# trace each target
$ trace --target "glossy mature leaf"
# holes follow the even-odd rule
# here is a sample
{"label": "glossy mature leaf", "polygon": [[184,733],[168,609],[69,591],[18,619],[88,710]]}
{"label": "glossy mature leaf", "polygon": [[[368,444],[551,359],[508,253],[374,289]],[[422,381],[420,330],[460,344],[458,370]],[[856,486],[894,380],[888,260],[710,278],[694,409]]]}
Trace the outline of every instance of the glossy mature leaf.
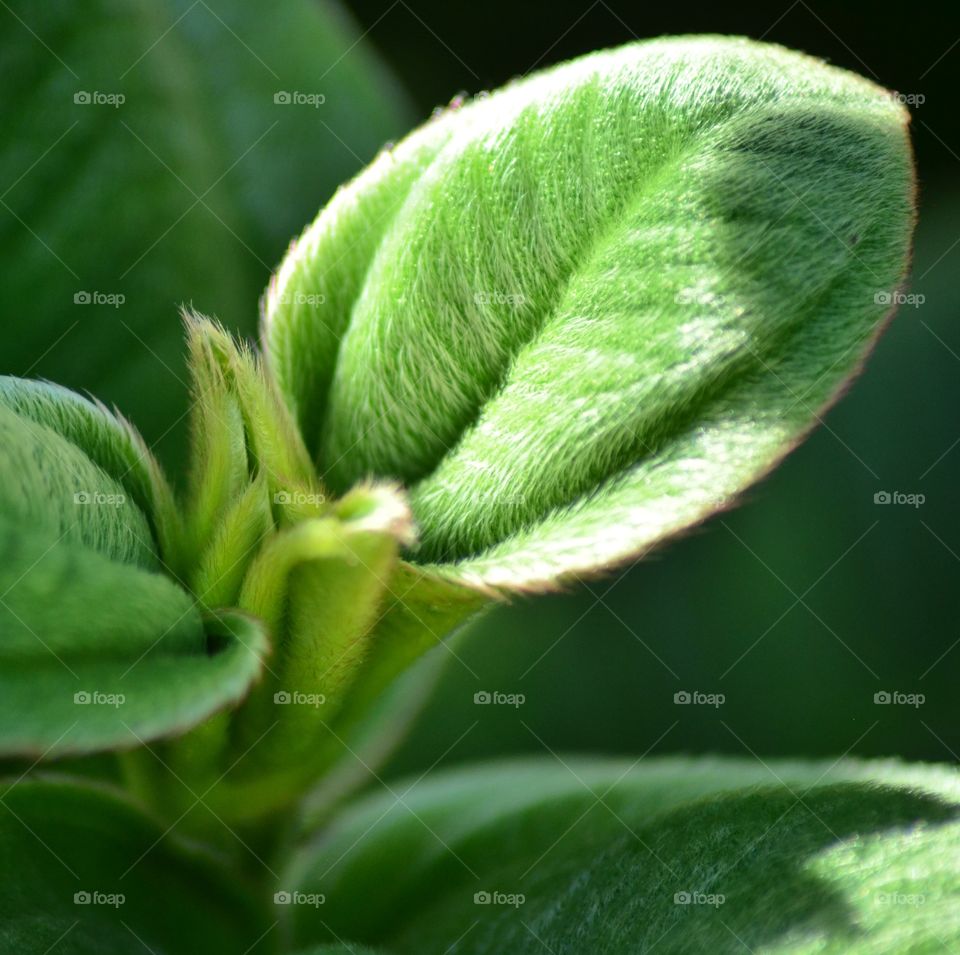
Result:
{"label": "glossy mature leaf", "polygon": [[[212,862],[178,841],[123,797],[106,789],[55,778],[5,781],[0,784],[0,950],[33,955],[57,952],[72,955],[122,955],[148,951],[158,955],[188,955],[224,951],[239,953],[250,949],[271,925],[250,898]],[[271,952],[269,939],[256,951]]]}
{"label": "glossy mature leaf", "polygon": [[360,802],[298,858],[285,882],[326,896],[323,912],[297,911],[297,938],[326,939],[328,931],[417,955],[439,955],[455,943],[457,952],[574,953],[589,951],[618,955],[653,949],[666,952],[853,952],[946,950],[960,939],[955,913],[960,894],[960,781],[954,768],[909,767],[893,762],[802,763],[670,758],[642,760],[515,761],[448,771]]}
{"label": "glossy mature leaf", "polygon": [[707,37],[657,40],[592,55],[530,78],[428,123],[339,193],[292,250],[267,294],[264,339],[274,370],[326,478],[336,491],[371,473],[407,482],[423,545],[415,559],[479,587],[535,588],[630,557],[709,514],[772,466],[807,431],[857,366],[888,310],[889,293],[902,281],[912,225],[913,181],[905,112],[884,89],[800,54],[746,40]]}
{"label": "glossy mature leaf", "polygon": [[[5,122],[0,149],[0,247],[6,267],[0,280],[0,307],[7,339],[0,371],[45,376],[119,404],[153,442],[178,421],[186,403],[178,306],[185,301],[215,311],[233,326],[252,330],[258,293],[295,228],[385,141],[402,130],[407,108],[401,93],[334,0],[295,0],[272,12],[237,0],[152,0],[132,5],[99,0],[78,10],[71,5],[11,2],[0,7],[0,51],[5,77],[0,103]],[[283,92],[325,96],[321,106],[275,103],[275,94]],[[126,97],[122,103],[75,102],[75,95]]]}

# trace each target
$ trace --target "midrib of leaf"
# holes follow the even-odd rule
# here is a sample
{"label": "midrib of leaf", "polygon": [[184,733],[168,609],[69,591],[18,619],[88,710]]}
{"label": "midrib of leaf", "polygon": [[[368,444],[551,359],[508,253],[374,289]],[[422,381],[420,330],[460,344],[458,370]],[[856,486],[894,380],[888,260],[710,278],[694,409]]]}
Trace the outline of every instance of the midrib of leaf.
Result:
{"label": "midrib of leaf", "polygon": [[[562,477],[575,480],[575,486],[559,483],[552,487],[552,500],[541,498],[537,508],[515,518],[515,530],[495,546],[509,552],[510,545],[550,516],[573,510],[587,498],[603,497],[607,491],[617,488],[635,472],[665,450],[670,444],[691,435],[709,416],[704,414],[716,400],[728,391],[739,375],[756,361],[774,373],[778,363],[794,341],[798,326],[795,321],[767,334],[761,342],[754,338],[746,349],[731,354],[721,368],[704,385],[688,395],[686,403],[679,405],[669,422],[669,428],[657,427],[661,422],[653,422],[640,434],[625,417],[624,432],[635,440],[615,445],[616,463],[611,466],[611,456],[591,458],[585,448],[584,459],[586,466],[578,473],[568,472]],[[480,543],[468,553],[457,555],[430,554],[429,564],[442,566],[441,561],[452,560],[457,564],[469,564],[491,548]],[[847,277],[842,268],[807,306],[816,310]],[[818,407],[808,430],[814,428],[847,386],[846,381],[835,393]],[[631,391],[644,392],[648,386],[643,380],[616,392],[626,406],[632,402]],[[432,475],[428,475],[411,488],[411,498],[416,507],[418,488]],[[511,374],[508,369],[496,390],[487,400],[497,397]],[[787,453],[803,439],[805,432],[783,453]],[[479,407],[471,429],[482,415],[483,407]],[[859,349],[851,349],[850,358],[858,358]],[[593,244],[594,253],[603,246],[602,241]],[[667,165],[660,170],[661,176],[670,171]],[[873,337],[879,337],[882,327]]]}
{"label": "midrib of leaf", "polygon": [[[624,548],[622,553],[605,554],[602,566],[593,562],[574,526],[561,535],[552,533],[552,523],[562,532],[569,516],[598,502],[605,510],[608,523],[617,523],[611,516],[620,514],[618,497],[624,496],[628,508],[636,493],[631,484],[644,464],[652,460],[661,449],[675,443],[678,455],[686,454],[695,443],[699,429],[714,424],[713,419],[691,417],[687,429],[665,436],[662,447],[651,451],[646,458],[610,477],[592,492],[567,504],[547,509],[537,521],[529,521],[503,541],[456,562],[418,565],[422,571],[484,590],[491,587],[525,591],[552,590],[575,573],[578,578],[608,575],[612,567],[624,561],[641,558],[677,532],[680,528],[706,518],[717,511],[718,505],[710,501],[701,504],[696,512],[673,522],[665,522],[638,553],[633,545]],[[818,327],[830,319],[826,315],[808,329],[801,328],[783,338],[778,348],[762,353],[763,370],[778,377],[787,391],[796,397],[794,408],[805,421],[803,429],[796,432],[785,418],[782,437],[768,440],[769,454],[752,479],[757,481],[770,472],[820,424],[823,417],[849,386],[849,377],[824,392],[822,388],[804,392],[803,381],[795,382],[783,365],[791,357],[791,347],[799,334],[817,335]],[[532,565],[532,560],[549,552],[551,557],[580,555],[581,568],[565,567],[560,579]],[[859,372],[868,357],[860,352],[862,345],[847,352],[850,375]],[[865,337],[871,349],[886,329],[886,321]],[[756,376],[744,380],[734,393],[751,391],[757,385]],[[826,301],[844,276],[839,275],[821,295],[820,301]],[[717,492],[721,499],[728,491],[718,481]],[[529,564],[515,563],[524,553]],[[742,479],[737,478],[731,492],[739,489]],[[592,525],[588,516],[584,525]]]}
{"label": "midrib of leaf", "polygon": [[[474,390],[471,408],[448,424],[448,428],[461,436],[450,446],[446,446],[421,473],[407,477],[407,483],[414,486],[430,477],[446,455],[455,451],[463,435],[476,425],[486,404],[503,392],[517,358],[551,321],[585,260],[590,261],[614,237],[623,213],[656,189],[659,181],[678,164],[702,147],[704,138],[731,119],[726,117],[695,132],[688,131],[672,152],[638,181],[635,188],[622,198],[614,191],[611,196],[614,201],[598,216],[599,222],[580,242],[563,251],[567,269],[550,286],[543,302],[535,310],[530,320],[512,340],[501,364],[479,382],[475,376],[470,380]],[[453,130],[443,145],[406,191],[403,200],[384,229],[364,272],[337,347],[335,365],[351,330],[355,334],[354,314],[368,287],[393,230],[402,223],[405,212],[417,201],[418,192],[429,179],[430,173],[451,154],[455,158],[461,146],[460,138],[470,136],[469,112],[474,107],[465,107],[455,121],[466,122],[466,129]],[[323,433],[326,438],[330,409],[330,393],[334,380],[332,376],[325,395]],[[533,115],[539,106],[534,102],[525,107],[522,114]],[[594,79],[593,88],[598,90],[604,78],[598,73]],[[321,449],[328,444],[324,438]],[[588,175],[585,181],[593,183]]]}

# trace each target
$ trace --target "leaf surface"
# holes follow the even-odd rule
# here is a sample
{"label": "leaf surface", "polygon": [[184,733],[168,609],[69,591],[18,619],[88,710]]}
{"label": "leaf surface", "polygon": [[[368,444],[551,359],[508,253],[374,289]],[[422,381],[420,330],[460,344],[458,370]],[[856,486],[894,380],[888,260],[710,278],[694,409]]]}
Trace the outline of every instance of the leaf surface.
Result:
{"label": "leaf surface", "polygon": [[960,938],[955,912],[960,892],[960,782],[952,767],[909,767],[895,762],[770,763],[730,759],[667,758],[638,761],[594,759],[514,761],[445,771],[362,799],[297,859],[288,880],[305,891],[325,894],[323,910],[296,911],[298,938],[320,940],[328,931],[413,955],[439,955],[453,946],[465,955],[504,951],[566,955],[587,951],[618,955],[654,949],[665,952],[854,952],[946,950]]}
{"label": "leaf surface", "polygon": [[913,176],[905,112],[884,89],[804,55],[742,39],[695,37],[646,42],[577,59],[449,112],[421,128],[340,192],[292,249],[267,294],[263,335],[270,362],[327,482],[338,492],[370,474],[402,480],[409,488],[422,543],[411,559],[477,588],[536,589],[631,558],[715,511],[773,466],[814,424],[858,366],[881,326],[904,275],[913,219]]}
{"label": "leaf surface", "polygon": [[[126,955],[147,950],[157,955],[188,955],[220,951],[243,952],[265,935],[270,924],[254,902],[211,861],[186,848],[127,799],[107,789],[55,778],[4,781],[0,790],[0,949],[25,955],[44,955],[53,951],[71,955]],[[256,951],[272,951],[269,938]]]}

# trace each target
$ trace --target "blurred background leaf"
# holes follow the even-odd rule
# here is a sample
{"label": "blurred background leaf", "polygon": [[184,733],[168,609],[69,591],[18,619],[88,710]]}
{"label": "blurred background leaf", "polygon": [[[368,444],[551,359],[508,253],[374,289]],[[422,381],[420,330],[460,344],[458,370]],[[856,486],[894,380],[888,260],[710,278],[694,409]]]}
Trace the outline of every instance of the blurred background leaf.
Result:
{"label": "blurred background leaf", "polygon": [[168,461],[178,461],[183,445],[186,392],[179,304],[187,302],[247,334],[255,330],[258,298],[287,244],[340,184],[372,158],[385,141],[405,131],[414,120],[399,85],[368,49],[355,26],[334,1],[294,0],[275,10],[231,0],[147,0],[136,4],[99,0],[80,9],[68,2],[1,5],[0,52],[5,79],[0,99],[4,128],[0,153],[0,300],[4,333],[2,372],[51,379],[117,404]]}

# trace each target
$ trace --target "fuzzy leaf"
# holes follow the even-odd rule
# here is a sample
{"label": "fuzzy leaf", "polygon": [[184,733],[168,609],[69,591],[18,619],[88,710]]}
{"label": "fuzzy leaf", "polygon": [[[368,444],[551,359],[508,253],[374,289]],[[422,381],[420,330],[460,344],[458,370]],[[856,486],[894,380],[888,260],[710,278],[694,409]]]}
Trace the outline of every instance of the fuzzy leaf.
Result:
{"label": "fuzzy leaf", "polygon": [[861,361],[887,313],[890,294],[903,280],[913,218],[913,177],[905,109],[868,81],[781,48],[740,39],[701,37],[651,41],[588,56],[527,79],[445,114],[416,132],[339,193],[292,249],[267,293],[263,336],[272,367],[327,482],[338,492],[370,474],[407,484],[422,543],[412,559],[479,588],[534,589],[635,556],[714,511],[774,465],[808,430]]}
{"label": "fuzzy leaf", "polygon": [[[4,460],[0,460],[8,498],[0,513],[24,513],[24,504],[33,523],[53,521],[58,530],[78,519],[82,527],[88,517],[96,522],[108,522],[111,516],[133,522],[132,532],[148,551],[156,549],[167,564],[177,564],[181,533],[179,518],[171,490],[160,467],[136,429],[125,420],[99,404],[58,385],[0,375],[0,412],[7,411],[18,418],[7,417],[7,429],[14,428],[24,436],[17,440],[8,432]],[[55,469],[44,463],[45,456],[59,463]],[[64,482],[68,485],[57,491],[49,482]],[[111,499],[111,504],[97,504],[102,497]],[[86,510],[77,507],[78,502],[87,505]],[[89,462],[81,461],[77,449]],[[150,529],[145,531],[141,515]]]}
{"label": "fuzzy leaf", "polygon": [[412,955],[439,955],[454,948],[464,955],[604,952],[619,955],[656,949],[665,953],[815,952],[946,951],[960,940],[955,912],[960,896],[960,781],[954,768],[904,766],[891,761],[819,763],[667,758],[642,760],[515,761],[446,771],[363,799],[303,852],[282,884],[326,896],[321,912],[302,907],[295,913],[297,939],[317,942],[336,934]]}
{"label": "fuzzy leaf", "polygon": [[[328,517],[303,520],[267,539],[248,571],[240,594],[239,607],[261,620],[277,641],[268,676],[239,713],[233,735],[238,756],[265,737],[242,762],[232,757],[227,760],[231,773],[224,773],[210,799],[224,801],[224,811],[241,816],[260,813],[267,807],[281,805],[313,783],[327,764],[328,722],[353,695],[353,684],[369,654],[384,598],[396,562],[399,543],[409,539],[409,513],[403,500],[389,487],[357,488],[338,503]],[[241,800],[233,797],[235,784],[244,788]]]}
{"label": "fuzzy leaf", "polygon": [[31,955],[59,952],[74,955],[128,955],[133,952],[174,953],[192,955],[217,951],[250,951],[271,925],[254,901],[219,867],[170,835],[170,831],[145,815],[127,799],[104,788],[51,778],[3,781],[0,786],[0,950]]}
{"label": "fuzzy leaf", "polygon": [[241,697],[258,674],[267,643],[258,624],[240,615],[211,618],[206,625],[192,597],[161,569],[159,541],[177,540],[170,495],[162,474],[134,431],[103,409],[61,388],[0,378],[0,754],[45,757],[123,747],[184,730]]}
{"label": "fuzzy leaf", "polygon": [[260,672],[267,644],[259,623],[236,613],[203,621],[189,595],[165,576],[105,558],[90,549],[62,543],[51,548],[45,538],[0,522],[0,725],[0,754],[48,758],[136,746],[153,739],[182,732],[243,697]]}

